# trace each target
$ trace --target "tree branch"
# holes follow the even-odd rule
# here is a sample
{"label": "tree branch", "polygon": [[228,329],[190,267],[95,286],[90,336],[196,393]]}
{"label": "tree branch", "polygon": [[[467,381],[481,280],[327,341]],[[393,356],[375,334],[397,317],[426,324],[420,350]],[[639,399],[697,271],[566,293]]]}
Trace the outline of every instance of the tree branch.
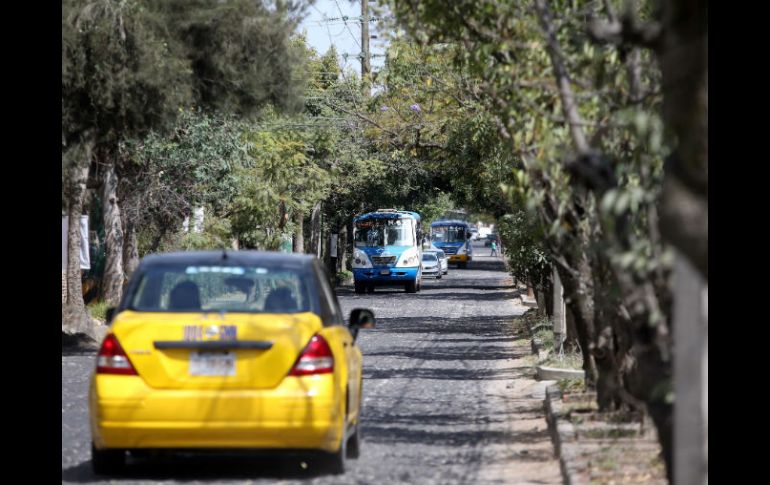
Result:
{"label": "tree branch", "polygon": [[564,56],[555,33],[550,11],[544,0],[535,0],[535,8],[545,35],[547,49],[553,68],[559,90],[564,117],[569,121],[570,131],[576,150],[580,153],[588,152],[589,148],[582,126],[584,122],[578,111],[571,86],[571,82],[565,66]]}
{"label": "tree branch", "polygon": [[601,43],[607,43],[617,45],[628,45],[645,47],[659,53],[661,47],[662,31],[660,23],[654,22],[650,22],[639,25],[636,19],[631,14],[627,14],[622,17],[621,22],[616,20],[607,22],[595,19],[590,22],[588,26],[588,32],[589,36],[594,42]]}

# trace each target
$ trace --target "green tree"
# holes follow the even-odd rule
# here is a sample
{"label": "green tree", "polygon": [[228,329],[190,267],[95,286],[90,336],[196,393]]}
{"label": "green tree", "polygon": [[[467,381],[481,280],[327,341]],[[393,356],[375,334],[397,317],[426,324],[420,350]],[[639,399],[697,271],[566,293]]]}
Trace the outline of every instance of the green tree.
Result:
{"label": "green tree", "polygon": [[[661,105],[657,92],[661,77],[650,56],[628,48],[597,48],[587,36],[586,12],[601,18],[595,2],[533,2],[507,4],[493,1],[444,2],[397,0],[390,5],[413,38],[428,45],[456,44],[455,59],[474,77],[500,133],[504,149],[498,160],[516,177],[508,193],[520,192],[530,209],[536,210],[549,259],[557,265],[578,330],[588,384],[597,386],[601,408],[645,402],[657,426],[670,473],[670,401],[665,401],[670,380],[670,341],[667,318],[670,314],[667,253],[657,232],[655,203],[660,193],[660,162],[666,154],[655,119]],[[642,16],[650,6],[642,5]]]}
{"label": "green tree", "polygon": [[[115,169],[115,155],[117,144],[121,137],[141,134],[172,119],[179,104],[187,100],[190,94],[189,71],[187,64],[176,56],[178,45],[166,36],[164,27],[146,7],[136,2],[119,2],[107,0],[82,1],[68,0],[62,4],[62,125],[63,171],[69,184],[80,184],[82,170],[90,171],[101,181],[106,235],[107,260],[102,286],[104,298],[113,304],[117,302],[123,284],[121,219],[117,197],[117,177]],[[82,191],[70,190],[69,213],[82,213]],[[78,239],[69,241],[71,247],[78,247]],[[76,153],[89,156],[83,159],[69,155]],[[72,274],[69,278],[73,282],[79,275]]]}
{"label": "green tree", "polygon": [[[231,116],[211,115],[199,110],[183,110],[170,131],[155,131],[140,139],[128,140],[121,145],[123,177],[120,189],[125,218],[141,230],[144,243],[137,251],[137,256],[158,250],[164,237],[179,238],[184,217],[191,217],[194,207],[206,207],[206,220],[226,219],[233,201],[240,192],[240,181],[236,174],[238,170],[253,164],[248,152],[249,145],[243,136],[244,124]],[[126,243],[135,232],[127,231]],[[221,239],[215,238],[216,243],[221,246]]]}
{"label": "green tree", "polygon": [[[192,104],[205,110],[250,117],[269,102],[290,110],[298,107],[302,81],[294,76],[297,58],[289,39],[303,8],[302,4],[277,2],[273,5],[246,1],[220,2],[213,0],[138,3],[109,0],[68,0],[62,6],[62,106],[63,180],[76,180],[79,167],[72,163],[73,157],[63,154],[75,144],[85,144],[94,155],[91,160],[83,160],[100,186],[106,239],[107,262],[102,286],[103,297],[114,304],[119,297],[124,282],[122,254],[133,260],[136,251],[123,251],[124,230],[132,241],[137,221],[123,220],[118,191],[123,170],[117,150],[123,140],[140,138],[151,131],[169,126],[179,112]],[[78,203],[75,197],[69,211],[78,212]]]}

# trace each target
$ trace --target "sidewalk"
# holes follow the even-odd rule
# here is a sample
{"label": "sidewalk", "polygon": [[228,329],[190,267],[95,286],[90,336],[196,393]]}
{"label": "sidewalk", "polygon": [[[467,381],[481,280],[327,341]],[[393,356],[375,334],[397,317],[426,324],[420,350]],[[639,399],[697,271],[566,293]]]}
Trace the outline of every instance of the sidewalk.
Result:
{"label": "sidewalk", "polygon": [[[493,444],[479,447],[484,465],[473,483],[532,485],[558,485],[563,483],[559,462],[555,455],[543,403],[547,383],[537,381],[529,357],[530,343],[527,332],[521,326],[515,325],[515,331],[503,342],[496,344],[500,350],[510,354],[510,358],[499,361],[499,377],[484,379],[484,402],[498,410],[497,419],[490,423],[498,437]],[[519,296],[522,292],[520,286],[512,294],[508,304],[516,308],[516,314],[527,310],[520,305]],[[486,264],[497,262],[502,266],[503,258],[488,257],[488,253],[474,254],[474,261]],[[508,277],[506,284],[513,286],[512,278]]]}
{"label": "sidewalk", "polygon": [[[549,428],[565,485],[610,485],[631,483],[652,485],[667,484],[664,465],[660,455],[660,446],[656,438],[654,424],[640,413],[614,412],[598,412],[595,392],[580,392],[566,387],[567,381],[541,381],[546,387],[544,404]],[[534,340],[532,344],[533,353],[537,355],[540,349]],[[528,327],[530,338],[532,333]]]}

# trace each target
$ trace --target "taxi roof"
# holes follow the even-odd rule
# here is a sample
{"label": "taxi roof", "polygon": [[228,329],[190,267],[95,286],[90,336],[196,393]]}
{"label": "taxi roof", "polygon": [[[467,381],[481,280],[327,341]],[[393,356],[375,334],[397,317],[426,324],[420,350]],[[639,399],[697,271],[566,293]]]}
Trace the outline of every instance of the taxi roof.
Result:
{"label": "taxi roof", "polygon": [[256,264],[285,265],[294,267],[303,266],[309,266],[316,256],[307,254],[246,250],[219,250],[217,251],[190,251],[163,253],[149,255],[142,259],[141,264],[144,267],[169,264],[192,264],[196,265],[227,264],[242,264],[251,265]]}

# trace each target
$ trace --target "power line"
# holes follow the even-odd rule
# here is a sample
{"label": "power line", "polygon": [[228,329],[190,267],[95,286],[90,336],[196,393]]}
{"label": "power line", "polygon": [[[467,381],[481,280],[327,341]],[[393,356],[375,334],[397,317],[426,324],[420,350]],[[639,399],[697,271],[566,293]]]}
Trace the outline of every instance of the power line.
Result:
{"label": "power line", "polygon": [[[342,17],[324,17],[324,20],[307,22],[305,25],[310,25],[308,24],[317,25],[342,25],[349,21],[356,23],[360,23],[363,21],[363,17],[359,16],[354,16],[352,17],[346,16]],[[376,22],[384,19],[377,17],[369,17],[369,22]]]}
{"label": "power line", "polygon": [[[336,6],[342,16],[345,27],[353,38],[357,45],[361,48],[361,43],[357,40],[355,35],[352,32],[349,27],[347,23],[346,17],[343,12],[337,0],[334,0]],[[368,0],[361,0],[362,2],[366,2]]]}

